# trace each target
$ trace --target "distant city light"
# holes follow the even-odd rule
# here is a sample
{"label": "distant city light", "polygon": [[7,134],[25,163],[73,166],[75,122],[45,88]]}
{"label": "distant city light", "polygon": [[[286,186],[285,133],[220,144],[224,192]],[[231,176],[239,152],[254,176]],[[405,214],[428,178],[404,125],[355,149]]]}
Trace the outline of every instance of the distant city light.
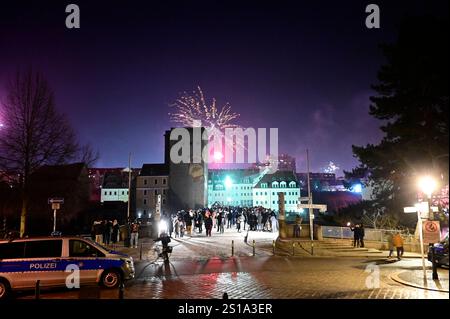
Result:
{"label": "distant city light", "polygon": [[362,185],[360,184],[357,184],[353,185],[351,189],[353,191],[351,192],[360,193],[362,192]]}
{"label": "distant city light", "polygon": [[230,176],[226,176],[224,182],[226,189],[230,189],[232,187],[233,183],[233,182]]}

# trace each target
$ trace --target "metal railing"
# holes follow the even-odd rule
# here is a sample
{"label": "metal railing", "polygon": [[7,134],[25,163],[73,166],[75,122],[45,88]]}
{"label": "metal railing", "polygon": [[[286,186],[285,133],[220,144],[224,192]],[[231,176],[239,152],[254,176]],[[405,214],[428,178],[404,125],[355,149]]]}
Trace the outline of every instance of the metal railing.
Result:
{"label": "metal railing", "polygon": [[[322,226],[322,235],[324,238],[347,239],[353,239],[354,234],[349,227],[329,226]],[[364,239],[370,241],[387,242],[390,234],[392,235],[399,230],[374,229],[369,228],[365,228],[364,231],[365,234]],[[402,233],[403,240],[407,243],[415,241],[415,236],[410,234]]]}

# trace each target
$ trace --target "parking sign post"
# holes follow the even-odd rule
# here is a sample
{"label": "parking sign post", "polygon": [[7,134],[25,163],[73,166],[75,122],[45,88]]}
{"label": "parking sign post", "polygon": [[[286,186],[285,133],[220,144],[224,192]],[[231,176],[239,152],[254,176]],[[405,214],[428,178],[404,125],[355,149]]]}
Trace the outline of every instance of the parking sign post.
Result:
{"label": "parking sign post", "polygon": [[53,211],[53,234],[57,233],[56,232],[56,220],[57,210],[61,209],[60,208],[60,205],[64,203],[64,199],[62,198],[49,198],[48,201],[49,205],[50,203]]}

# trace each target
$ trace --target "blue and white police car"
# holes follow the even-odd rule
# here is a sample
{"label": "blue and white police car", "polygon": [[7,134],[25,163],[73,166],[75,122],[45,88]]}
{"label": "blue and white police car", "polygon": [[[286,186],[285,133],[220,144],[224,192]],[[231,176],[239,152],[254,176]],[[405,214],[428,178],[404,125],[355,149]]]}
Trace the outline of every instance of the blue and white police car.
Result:
{"label": "blue and white police car", "polygon": [[41,287],[60,287],[68,286],[67,281],[68,276],[73,276],[76,271],[77,279],[71,278],[71,282],[77,281],[81,286],[87,284],[98,283],[108,288],[118,287],[122,281],[134,278],[135,272],[132,257],[108,249],[88,239],[80,237],[42,237],[38,238],[25,238],[10,240],[0,240],[0,299],[5,298],[14,290],[20,290],[33,289],[38,279]]}

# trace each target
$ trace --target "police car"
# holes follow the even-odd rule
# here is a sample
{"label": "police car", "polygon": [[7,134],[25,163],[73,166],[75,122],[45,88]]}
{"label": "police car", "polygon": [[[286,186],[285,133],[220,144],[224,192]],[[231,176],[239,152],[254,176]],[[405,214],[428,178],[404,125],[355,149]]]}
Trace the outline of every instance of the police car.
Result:
{"label": "police car", "polygon": [[[88,239],[77,237],[44,237],[40,238],[26,238],[11,240],[0,240],[0,299],[5,298],[14,290],[22,290],[35,288],[37,280],[40,280],[40,287],[49,287],[68,286],[67,281],[74,283],[76,279],[72,278],[75,273],[79,274],[79,285],[98,283],[108,288],[115,288],[124,280],[133,279],[135,273],[133,259],[126,255],[108,249]],[[71,276],[70,280],[66,279]]]}

